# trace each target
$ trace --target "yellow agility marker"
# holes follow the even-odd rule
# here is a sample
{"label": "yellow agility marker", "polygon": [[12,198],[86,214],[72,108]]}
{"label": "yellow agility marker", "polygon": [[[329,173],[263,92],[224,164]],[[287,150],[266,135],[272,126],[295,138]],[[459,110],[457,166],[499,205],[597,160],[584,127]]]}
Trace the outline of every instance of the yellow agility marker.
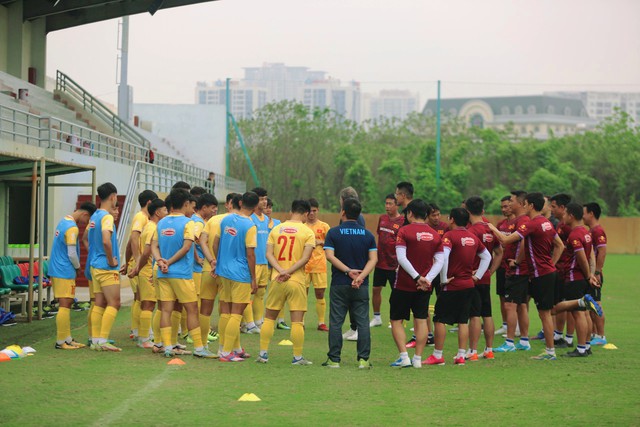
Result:
{"label": "yellow agility marker", "polygon": [[613,344],[609,343],[605,345],[604,344],[603,348],[609,350],[615,350],[619,348]]}
{"label": "yellow agility marker", "polygon": [[185,365],[186,363],[182,360],[178,358],[173,358],[166,364],[169,365]]}
{"label": "yellow agility marker", "polygon": [[285,346],[293,346],[293,345],[292,341],[288,340],[281,340],[278,345]]}
{"label": "yellow agility marker", "polygon": [[249,402],[257,402],[262,400],[256,395],[252,393],[244,393],[238,400],[238,401]]}

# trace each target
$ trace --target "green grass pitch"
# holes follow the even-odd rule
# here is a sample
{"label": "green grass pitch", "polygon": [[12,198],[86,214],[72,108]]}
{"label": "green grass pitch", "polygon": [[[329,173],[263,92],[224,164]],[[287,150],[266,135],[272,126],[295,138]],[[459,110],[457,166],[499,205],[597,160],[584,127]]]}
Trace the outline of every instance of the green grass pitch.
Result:
{"label": "green grass pitch", "polygon": [[[368,426],[413,424],[432,425],[534,425],[553,424],[576,425],[639,425],[640,372],[638,334],[638,256],[608,256],[603,306],[607,315],[607,339],[620,348],[615,350],[594,349],[592,357],[578,360],[560,357],[555,362],[539,362],[528,359],[543,350],[543,342],[532,341],[533,351],[496,355],[496,359],[455,366],[451,362],[457,346],[456,335],[449,333],[445,344],[446,366],[394,369],[387,366],[398,356],[388,327],[388,286],[383,292],[383,316],[385,326],[372,329],[372,371],[357,370],[355,356],[355,342],[344,342],[342,368],[333,370],[319,366],[326,359],[327,334],[316,330],[315,297],[310,296],[304,355],[315,364],[309,367],[290,366],[291,348],[276,345],[280,340],[289,338],[288,331],[277,330],[271,345],[269,365],[248,362],[233,364],[184,357],[185,366],[167,366],[167,359],[136,348],[128,338],[130,318],[129,308],[121,309],[112,335],[123,349],[121,354],[54,350],[55,319],[0,328],[0,349],[13,343],[35,347],[37,354],[22,360],[0,363],[0,385],[3,395],[0,422],[5,425],[167,425],[189,424],[248,425]],[[86,340],[86,317],[85,313],[72,313],[73,336],[82,341]],[[242,335],[243,346],[254,356],[258,352],[258,335]],[[243,393],[254,393],[263,400],[259,402],[237,402]],[[531,333],[539,331],[540,323],[532,304]],[[494,295],[494,314],[497,324],[500,320]],[[425,357],[433,351],[430,346],[425,351]],[[495,347],[503,342],[497,337]]]}

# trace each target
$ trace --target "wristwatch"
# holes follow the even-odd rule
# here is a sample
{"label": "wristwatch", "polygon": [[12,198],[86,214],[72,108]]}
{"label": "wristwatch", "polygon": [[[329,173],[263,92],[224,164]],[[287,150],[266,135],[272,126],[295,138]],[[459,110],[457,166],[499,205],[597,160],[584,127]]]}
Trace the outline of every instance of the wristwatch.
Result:
{"label": "wristwatch", "polygon": [[421,275],[419,273],[417,276],[412,279],[416,282],[420,279]]}
{"label": "wristwatch", "polygon": [[344,273],[347,277],[349,274],[349,273],[353,270],[349,269],[344,272]]}

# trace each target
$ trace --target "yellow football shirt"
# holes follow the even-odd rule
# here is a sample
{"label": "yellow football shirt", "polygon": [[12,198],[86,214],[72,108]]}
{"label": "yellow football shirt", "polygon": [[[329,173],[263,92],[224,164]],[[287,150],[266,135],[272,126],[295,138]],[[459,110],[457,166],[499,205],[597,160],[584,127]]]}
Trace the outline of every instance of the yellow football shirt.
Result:
{"label": "yellow football shirt", "polygon": [[[145,226],[142,232],[141,237],[141,248],[143,252],[146,245],[151,245],[151,242],[156,232],[157,228],[157,224],[153,221],[149,221]],[[140,275],[146,276],[150,276],[152,273],[152,254],[148,258],[147,262],[144,266],[140,268]]]}
{"label": "yellow football shirt", "polygon": [[[315,246],[315,240],[314,243],[314,249],[310,258],[305,267],[305,273],[327,273],[326,256],[322,245]],[[324,241],[327,233],[331,227],[327,223],[318,220],[313,224],[306,223],[305,225],[314,233],[314,239]]]}
{"label": "yellow football shirt", "polygon": [[135,262],[135,261],[141,254],[144,248],[144,241],[142,238],[142,232],[147,224],[150,220],[144,212],[140,211],[134,215],[130,232],[130,236],[134,232],[140,232],[139,241],[139,253],[132,253],[132,257],[129,262],[129,266],[132,266]]}
{"label": "yellow football shirt", "polygon": [[[202,232],[207,233],[208,237],[207,246],[214,259],[216,258],[216,254],[213,253],[213,243],[216,229],[219,230],[219,226],[222,219],[226,217],[230,213],[225,213],[223,214],[215,215],[208,220],[203,229]],[[203,272],[210,272],[211,268],[210,264],[205,260],[205,263],[203,265]],[[199,237],[200,233],[197,235],[199,239]]]}
{"label": "yellow football shirt", "polygon": [[[305,246],[315,247],[315,234],[305,224],[288,220],[276,226],[269,235],[267,244],[273,246],[273,253],[278,263],[282,268],[287,269],[301,259],[304,251]],[[290,280],[301,284],[305,284],[305,276],[304,269],[302,268],[292,274]],[[277,270],[273,269],[272,274],[272,281],[278,276]]]}

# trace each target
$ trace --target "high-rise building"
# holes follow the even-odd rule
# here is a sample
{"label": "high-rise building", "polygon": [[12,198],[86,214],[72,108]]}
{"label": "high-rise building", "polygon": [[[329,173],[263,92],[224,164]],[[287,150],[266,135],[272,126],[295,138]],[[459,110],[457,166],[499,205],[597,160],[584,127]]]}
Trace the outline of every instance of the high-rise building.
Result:
{"label": "high-rise building", "polygon": [[410,113],[419,111],[419,94],[404,90],[381,90],[378,95],[370,95],[366,101],[367,105],[367,112],[363,115],[365,119],[369,119],[376,120],[380,118],[392,118],[405,119]]}
{"label": "high-rise building", "polygon": [[[266,63],[259,67],[250,67],[244,68],[244,76],[240,81],[230,81],[230,110],[236,119],[253,117],[253,112],[270,102],[277,102],[285,100],[296,100],[311,108],[328,108],[350,120],[359,121],[361,106],[359,82],[351,82],[343,85],[339,80],[326,77],[327,72],[310,70],[306,67],[290,67],[280,63]],[[195,100],[197,104],[209,104],[226,105],[226,86],[224,81],[219,80],[211,84],[204,82],[198,82],[195,89]]]}
{"label": "high-rise building", "polygon": [[614,109],[617,108],[627,113],[640,125],[640,92],[609,92],[584,91],[580,92],[551,92],[545,93],[546,95],[557,96],[574,99],[581,99],[584,105],[590,118],[600,121],[610,116],[614,113]]}

